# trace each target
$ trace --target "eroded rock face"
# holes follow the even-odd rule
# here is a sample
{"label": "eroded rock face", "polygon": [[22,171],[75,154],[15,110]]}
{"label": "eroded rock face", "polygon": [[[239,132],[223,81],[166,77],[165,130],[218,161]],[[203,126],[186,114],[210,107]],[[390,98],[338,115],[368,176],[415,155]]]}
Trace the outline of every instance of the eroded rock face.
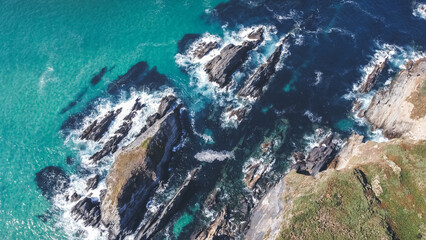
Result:
{"label": "eroded rock face", "polygon": [[204,42],[199,45],[194,51],[194,56],[198,58],[199,59],[203,58],[203,57],[209,53],[214,49],[218,48],[219,46],[220,45],[216,42],[212,41],[213,42]]}
{"label": "eroded rock face", "polygon": [[378,64],[376,64],[373,70],[368,76],[365,82],[361,87],[360,92],[363,93],[367,93],[371,91],[371,90],[375,85],[381,73],[386,66],[387,62],[387,57],[382,63]]}
{"label": "eroded rock face", "polygon": [[243,87],[242,87],[238,93],[238,96],[245,97],[249,97],[256,98],[262,95],[263,91],[262,90],[268,82],[271,77],[275,72],[275,68],[280,59],[281,53],[283,46],[282,42],[275,50],[271,55],[266,62],[261,65],[250,77]]}
{"label": "eroded rock face", "polygon": [[[334,134],[328,134],[319,144],[319,146],[314,147],[304,159],[296,159],[297,163],[292,166],[292,169],[296,169],[297,173],[309,175],[316,175],[317,173],[326,169],[332,160],[337,146],[333,141]],[[299,154],[298,154],[295,156],[304,156]]]}
{"label": "eroded rock face", "polygon": [[95,175],[94,177],[88,179],[86,183],[86,191],[88,191],[92,189],[96,189],[98,185],[99,181],[99,175]]}
{"label": "eroded rock face", "polygon": [[93,198],[87,197],[85,197],[76,204],[72,209],[72,214],[77,221],[82,219],[85,225],[85,226],[89,226],[98,227],[100,223],[101,215],[100,206],[99,200]]}
{"label": "eroded rock face", "polygon": [[[224,47],[220,52],[220,54],[208,62],[205,66],[205,71],[207,72],[210,81],[218,83],[220,87],[224,87],[230,83],[232,74],[244,63],[247,57],[248,52],[256,47],[260,43],[263,38],[257,38],[254,36],[252,37],[256,40],[250,41],[246,41],[239,45],[230,44]],[[257,33],[263,35],[263,29],[261,30],[256,30],[261,32]]]}
{"label": "eroded rock face", "polygon": [[135,238],[135,239],[142,240],[150,239],[160,230],[165,226],[170,219],[176,212],[179,206],[183,201],[193,181],[195,180],[197,172],[201,169],[199,168],[194,168],[190,173],[171,200],[166,204],[160,207],[158,211],[151,217],[139,231]]}
{"label": "eroded rock face", "polygon": [[160,181],[165,180],[168,165],[172,152],[173,148],[178,142],[182,133],[182,126],[180,118],[180,105],[174,106],[174,108],[167,113],[168,107],[164,106],[171,102],[164,99],[164,103],[159,109],[159,114],[165,114],[163,118],[158,119],[117,156],[107,178],[107,188],[104,199],[101,204],[102,216],[102,222],[108,227],[110,239],[121,238],[134,232],[139,225],[146,211],[146,206],[149,199],[158,185]]}
{"label": "eroded rock face", "polygon": [[214,221],[204,230],[196,235],[194,239],[197,240],[208,240],[221,239],[225,240],[232,239],[232,233],[230,228],[229,217],[229,211],[227,207],[224,207]]}
{"label": "eroded rock face", "polygon": [[37,186],[41,189],[42,193],[45,197],[49,199],[59,193],[63,192],[69,186],[70,180],[64,171],[59,167],[53,166],[49,166],[36,173],[36,180]]}
{"label": "eroded rock face", "polygon": [[[426,59],[421,59],[413,64],[407,69],[400,72],[389,89],[379,91],[373,98],[370,105],[364,114],[366,119],[370,122],[373,127],[383,129],[383,134],[389,138],[395,138],[399,137],[415,139],[422,139],[426,138],[426,112],[422,109],[426,104],[426,98],[419,96],[419,90],[426,78]],[[416,110],[416,114],[412,115],[416,108],[421,110]]]}

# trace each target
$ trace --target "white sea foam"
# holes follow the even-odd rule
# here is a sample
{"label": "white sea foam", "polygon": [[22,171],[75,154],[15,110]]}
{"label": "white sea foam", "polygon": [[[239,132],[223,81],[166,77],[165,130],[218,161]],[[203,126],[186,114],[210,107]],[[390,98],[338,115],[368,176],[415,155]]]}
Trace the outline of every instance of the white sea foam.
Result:
{"label": "white sea foam", "polygon": [[46,68],[46,69],[42,74],[39,79],[39,89],[43,89],[46,83],[51,82],[57,81],[59,79],[55,76],[54,69],[54,68],[49,65]]}
{"label": "white sea foam", "polygon": [[235,158],[233,152],[225,151],[220,151],[220,152],[212,150],[209,149],[198,153],[194,156],[198,161],[207,162],[212,163],[210,162],[219,161],[223,161],[227,159],[231,159]]}
{"label": "white sea foam", "polygon": [[426,3],[418,3],[413,10],[412,14],[415,16],[423,19],[426,20]]}
{"label": "white sea foam", "polygon": [[304,116],[307,116],[312,123],[320,123],[322,121],[322,117],[308,110],[306,110],[304,114]]}
{"label": "white sea foam", "polygon": [[315,86],[322,82],[323,76],[322,78],[323,74],[321,71],[315,71],[315,82],[312,84]]}

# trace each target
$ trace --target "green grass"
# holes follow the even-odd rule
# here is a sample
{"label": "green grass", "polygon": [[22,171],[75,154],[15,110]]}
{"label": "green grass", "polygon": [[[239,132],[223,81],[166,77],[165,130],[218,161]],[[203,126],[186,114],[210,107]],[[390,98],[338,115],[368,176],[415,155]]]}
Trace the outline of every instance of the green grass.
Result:
{"label": "green grass", "polygon": [[[426,162],[426,141],[416,144],[401,142],[397,144],[391,143],[383,148],[381,160],[358,166],[358,167],[366,176],[369,187],[364,190],[363,186],[354,173],[353,169],[346,169],[341,171],[329,170],[324,175],[317,179],[299,175],[293,172],[286,177],[292,179],[288,185],[301,193],[297,194],[286,193],[282,199],[292,199],[292,204],[286,212],[284,218],[289,221],[284,224],[278,239],[390,239],[394,237],[398,239],[423,239],[426,235],[426,182],[425,178]],[[378,197],[371,189],[372,182],[375,178],[379,179],[379,186],[384,190]],[[397,165],[392,165],[389,161],[393,162]]]}

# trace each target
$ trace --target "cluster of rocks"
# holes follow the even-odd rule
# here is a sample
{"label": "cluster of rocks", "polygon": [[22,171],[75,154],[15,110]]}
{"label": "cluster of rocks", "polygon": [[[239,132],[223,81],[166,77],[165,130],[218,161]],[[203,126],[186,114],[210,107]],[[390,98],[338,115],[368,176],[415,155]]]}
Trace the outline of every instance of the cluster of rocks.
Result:
{"label": "cluster of rocks", "polygon": [[[91,160],[95,163],[96,163],[104,157],[111,153],[115,153],[118,149],[118,144],[126,137],[130,130],[132,126],[132,120],[138,111],[142,109],[145,105],[140,103],[140,99],[138,98],[135,102],[130,113],[124,117],[123,123],[120,126],[114,133],[114,134],[104,145],[102,149],[90,157]],[[121,109],[120,109],[115,112],[121,113]],[[89,137],[91,133],[91,131],[89,131]],[[96,128],[93,129],[96,130]]]}
{"label": "cluster of rocks", "polygon": [[219,55],[218,55],[208,62],[204,67],[204,68],[208,75],[209,81],[216,82],[221,87],[225,87],[230,83],[232,75],[245,61],[247,58],[249,50],[250,51],[257,47],[258,44],[263,41],[263,28],[259,28],[253,33],[249,35],[250,41],[245,41],[240,45],[229,44],[222,48]]}
{"label": "cluster of rocks", "polygon": [[306,156],[300,152],[293,153],[293,157],[296,162],[292,167],[292,169],[296,169],[296,172],[307,175],[315,175],[321,171],[325,170],[332,161],[337,149],[337,144],[333,141],[334,135],[330,132],[323,140],[319,142],[318,146],[315,146]]}

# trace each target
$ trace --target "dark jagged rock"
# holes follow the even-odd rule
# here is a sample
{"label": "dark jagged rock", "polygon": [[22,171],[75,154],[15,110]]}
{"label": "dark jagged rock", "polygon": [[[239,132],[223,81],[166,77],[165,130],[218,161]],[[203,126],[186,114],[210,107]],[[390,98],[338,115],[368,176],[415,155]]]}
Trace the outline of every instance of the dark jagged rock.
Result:
{"label": "dark jagged rock", "polygon": [[172,151],[180,139],[182,134],[182,125],[180,115],[180,110],[181,106],[177,105],[162,118],[158,120],[117,156],[107,178],[107,191],[101,205],[102,213],[102,221],[109,230],[109,235],[112,239],[124,237],[135,232],[142,220],[146,211],[146,207],[149,200],[160,182],[167,178],[168,166]]}
{"label": "dark jagged rock", "polygon": [[266,170],[266,168],[262,166],[262,168],[259,163],[252,163],[254,164],[250,164],[245,168],[245,172],[246,171],[244,180],[246,184],[249,189],[253,189],[256,184],[262,176]]}
{"label": "dark jagged rock", "polygon": [[102,189],[100,192],[99,197],[101,202],[103,202],[104,198],[105,198],[106,190],[107,189]]}
{"label": "dark jagged rock", "polygon": [[203,58],[206,55],[211,51],[219,47],[219,44],[216,42],[203,42],[198,45],[194,51],[194,56],[198,58],[199,59]]}
{"label": "dark jagged rock", "polygon": [[366,93],[371,91],[371,90],[375,85],[381,73],[386,66],[387,62],[387,58],[379,65],[380,64],[376,64],[373,70],[368,76],[366,81],[361,87],[360,92],[362,93]]}
{"label": "dark jagged rock", "polygon": [[181,54],[185,53],[188,49],[196,40],[200,38],[201,35],[199,34],[185,34],[183,38],[182,39],[178,41],[177,45],[178,49],[178,53],[182,53]]}
{"label": "dark jagged rock", "polygon": [[100,82],[100,81],[104,75],[107,71],[107,67],[105,67],[101,69],[100,72],[95,75],[91,80],[91,84],[94,85],[95,85]]}
{"label": "dark jagged rock", "polygon": [[243,45],[236,45],[230,44],[224,47],[220,52],[220,54],[208,62],[205,66],[205,70],[209,77],[209,81],[218,83],[220,87],[224,87],[230,83],[232,74],[245,62],[248,52],[256,47],[260,42],[258,39],[253,41],[246,41],[241,44]]}
{"label": "dark jagged rock", "polygon": [[71,212],[74,217],[77,221],[81,219],[82,219],[86,227],[87,226],[99,227],[101,217],[100,204],[98,200],[93,198],[86,197],[80,201],[72,208]]}
{"label": "dark jagged rock", "polygon": [[112,122],[121,111],[122,110],[121,108],[115,111],[110,111],[105,115],[101,121],[96,120],[86,128],[80,136],[80,139],[84,139],[96,141],[100,140],[106,132]]}
{"label": "dark jagged rock", "polygon": [[36,180],[37,186],[41,189],[42,193],[45,197],[49,199],[58,193],[63,192],[69,185],[70,179],[62,169],[62,168],[54,166],[49,166],[36,173]]}
{"label": "dark jagged rock", "polygon": [[74,202],[78,201],[81,197],[81,195],[80,195],[75,192],[71,195],[71,196],[69,200],[72,202]]}
{"label": "dark jagged rock", "polygon": [[157,112],[160,116],[160,118],[164,116],[171,108],[175,102],[177,98],[173,95],[169,95],[167,96],[162,98],[160,105],[157,111]]}
{"label": "dark jagged rock", "polygon": [[245,97],[251,97],[256,98],[262,95],[263,91],[263,88],[268,82],[271,77],[275,72],[275,68],[280,59],[281,53],[284,44],[280,44],[266,62],[261,65],[255,72],[255,73],[251,75],[249,79],[241,89],[238,93],[238,96]]}
{"label": "dark jagged rock", "polygon": [[153,114],[147,118],[146,123],[146,127],[143,127],[138,135],[138,136],[148,129],[147,128],[151,126],[159,119],[160,119],[165,116],[167,112],[171,109],[176,102],[177,98],[176,97],[172,95],[168,95],[168,96],[163,97],[159,106],[156,113]]}
{"label": "dark jagged rock", "polygon": [[334,154],[337,146],[333,141],[334,134],[328,134],[319,144],[319,146],[314,147],[304,159],[296,162],[292,167],[292,169],[296,169],[297,172],[302,174],[309,175],[315,175],[319,172],[325,170],[332,160]]}
{"label": "dark jagged rock", "polygon": [[96,189],[98,185],[99,181],[99,175],[95,175],[94,177],[88,179],[86,183],[86,191],[88,191],[92,189]]}
{"label": "dark jagged rock", "polygon": [[263,28],[259,28],[255,31],[251,32],[248,36],[248,38],[252,40],[256,40],[258,42],[262,42],[264,38],[263,37],[263,32],[264,32]]}
{"label": "dark jagged rock", "polygon": [[124,122],[120,125],[119,129],[114,132],[114,136],[111,137],[101,150],[93,155],[90,159],[95,163],[96,163],[101,159],[111,153],[115,153],[118,149],[118,145],[128,134],[132,126],[132,120],[133,118],[136,114],[136,112],[143,108],[146,105],[139,103],[140,99],[138,98],[133,106],[131,111],[128,115],[124,117]]}
{"label": "dark jagged rock", "polygon": [[165,226],[170,219],[177,211],[179,207],[182,203],[187,194],[190,187],[195,178],[197,173],[201,168],[194,168],[190,173],[190,174],[179,188],[176,193],[173,197],[165,206],[161,206],[157,212],[153,215],[139,231],[135,238],[135,239],[142,240],[150,239],[160,230]]}
{"label": "dark jagged rock", "polygon": [[227,207],[224,207],[214,221],[204,230],[195,236],[194,240],[212,240],[219,239],[224,240],[233,239],[232,235],[232,231],[230,228],[229,216],[229,212]]}

